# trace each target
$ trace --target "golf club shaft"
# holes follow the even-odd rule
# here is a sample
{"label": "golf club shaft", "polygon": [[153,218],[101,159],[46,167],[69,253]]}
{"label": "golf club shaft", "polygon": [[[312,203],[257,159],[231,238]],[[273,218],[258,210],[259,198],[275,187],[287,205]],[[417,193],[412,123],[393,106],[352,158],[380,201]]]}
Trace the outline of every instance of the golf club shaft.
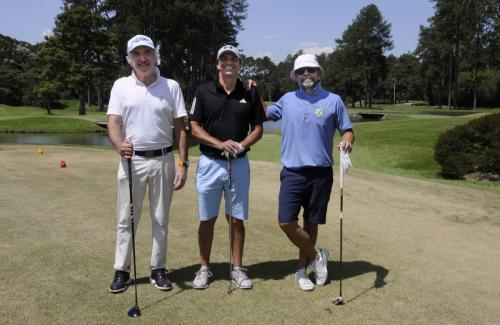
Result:
{"label": "golf club shaft", "polygon": [[339,255],[340,270],[339,293],[339,297],[342,297],[342,287],[343,267],[342,263],[343,245],[343,189],[344,175],[344,171],[342,165],[342,163],[340,163],[340,250]]}
{"label": "golf club shaft", "polygon": [[231,292],[232,288],[232,242],[233,244],[232,235],[232,168],[231,159],[228,155],[228,186],[229,194],[228,192],[229,204],[229,258],[229,279],[228,292]]}
{"label": "golf club shaft", "polygon": [[134,278],[135,300],[135,305],[138,306],[137,286],[136,269],[135,245],[135,237],[134,214],[133,204],[132,183],[132,166],[131,159],[127,159],[128,165],[128,173],[129,183],[130,205],[131,224],[132,230],[132,248],[133,258]]}

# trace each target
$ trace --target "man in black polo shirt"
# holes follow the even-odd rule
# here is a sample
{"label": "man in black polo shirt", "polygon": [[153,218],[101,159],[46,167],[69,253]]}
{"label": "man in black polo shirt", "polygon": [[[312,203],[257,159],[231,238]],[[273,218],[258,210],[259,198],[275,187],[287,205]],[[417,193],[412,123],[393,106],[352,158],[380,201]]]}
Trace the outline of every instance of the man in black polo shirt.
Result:
{"label": "man in black polo shirt", "polygon": [[[195,289],[206,289],[212,276],[209,265],[215,222],[217,218],[222,195],[224,192],[226,217],[229,222],[229,211],[231,211],[232,238],[231,242],[233,266],[232,278],[240,288],[251,289],[253,285],[242,265],[242,260],[245,235],[244,220],[248,219],[248,210],[250,174],[249,162],[246,153],[262,136],[264,116],[261,99],[254,87],[247,91],[237,76],[242,66],[241,55],[238,49],[230,45],[225,45],[218,51],[217,58],[218,79],[200,86],[196,92],[191,111],[191,122],[192,136],[199,141],[201,154],[198,164],[196,182],[199,199],[199,214],[200,222],[198,234],[201,267],[192,283]],[[228,189],[228,165],[226,157],[231,156],[232,189]]]}

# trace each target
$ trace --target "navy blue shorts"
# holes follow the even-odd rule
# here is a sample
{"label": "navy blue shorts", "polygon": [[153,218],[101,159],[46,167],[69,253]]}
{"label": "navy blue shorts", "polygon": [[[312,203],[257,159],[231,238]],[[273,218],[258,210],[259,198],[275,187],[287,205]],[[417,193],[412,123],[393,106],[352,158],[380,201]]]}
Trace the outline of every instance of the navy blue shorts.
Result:
{"label": "navy blue shorts", "polygon": [[331,166],[329,167],[305,167],[297,170],[284,167],[280,173],[281,187],[280,185],[279,204],[278,219],[280,223],[289,223],[297,220],[301,207],[304,209],[303,217],[311,223],[318,224],[325,224],[327,208],[333,184],[333,170]]}

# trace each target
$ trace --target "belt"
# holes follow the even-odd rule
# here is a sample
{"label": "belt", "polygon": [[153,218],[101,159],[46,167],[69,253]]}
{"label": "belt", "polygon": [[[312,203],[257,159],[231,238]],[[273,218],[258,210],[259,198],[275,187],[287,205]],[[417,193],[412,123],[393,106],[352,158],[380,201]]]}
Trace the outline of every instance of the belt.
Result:
{"label": "belt", "polygon": [[[212,158],[219,160],[228,160],[226,156],[219,154],[220,155],[214,154],[209,154],[203,153],[206,155]],[[246,156],[246,151],[243,151],[243,152],[239,154],[235,157],[232,157],[231,155],[230,159],[232,159],[241,158]]]}
{"label": "belt", "polygon": [[161,149],[153,150],[139,151],[135,150],[134,153],[135,155],[144,157],[149,158],[166,155],[167,154],[169,153],[173,150],[173,146],[169,146]]}

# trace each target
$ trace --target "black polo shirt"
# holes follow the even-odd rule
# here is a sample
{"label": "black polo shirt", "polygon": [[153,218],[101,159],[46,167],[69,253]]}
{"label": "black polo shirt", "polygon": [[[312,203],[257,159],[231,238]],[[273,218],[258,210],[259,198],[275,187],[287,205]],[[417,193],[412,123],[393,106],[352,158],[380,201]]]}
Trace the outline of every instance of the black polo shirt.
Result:
{"label": "black polo shirt", "polygon": [[[250,131],[255,129],[255,125],[261,125],[265,119],[261,99],[255,87],[252,87],[250,91],[245,90],[242,83],[238,78],[235,90],[228,95],[218,80],[206,83],[198,87],[193,102],[190,114],[191,120],[199,123],[207,133],[221,141],[225,141],[231,139],[237,142],[244,140]],[[221,151],[213,147],[202,144],[200,144],[200,151],[204,154],[217,158],[221,158]]]}

